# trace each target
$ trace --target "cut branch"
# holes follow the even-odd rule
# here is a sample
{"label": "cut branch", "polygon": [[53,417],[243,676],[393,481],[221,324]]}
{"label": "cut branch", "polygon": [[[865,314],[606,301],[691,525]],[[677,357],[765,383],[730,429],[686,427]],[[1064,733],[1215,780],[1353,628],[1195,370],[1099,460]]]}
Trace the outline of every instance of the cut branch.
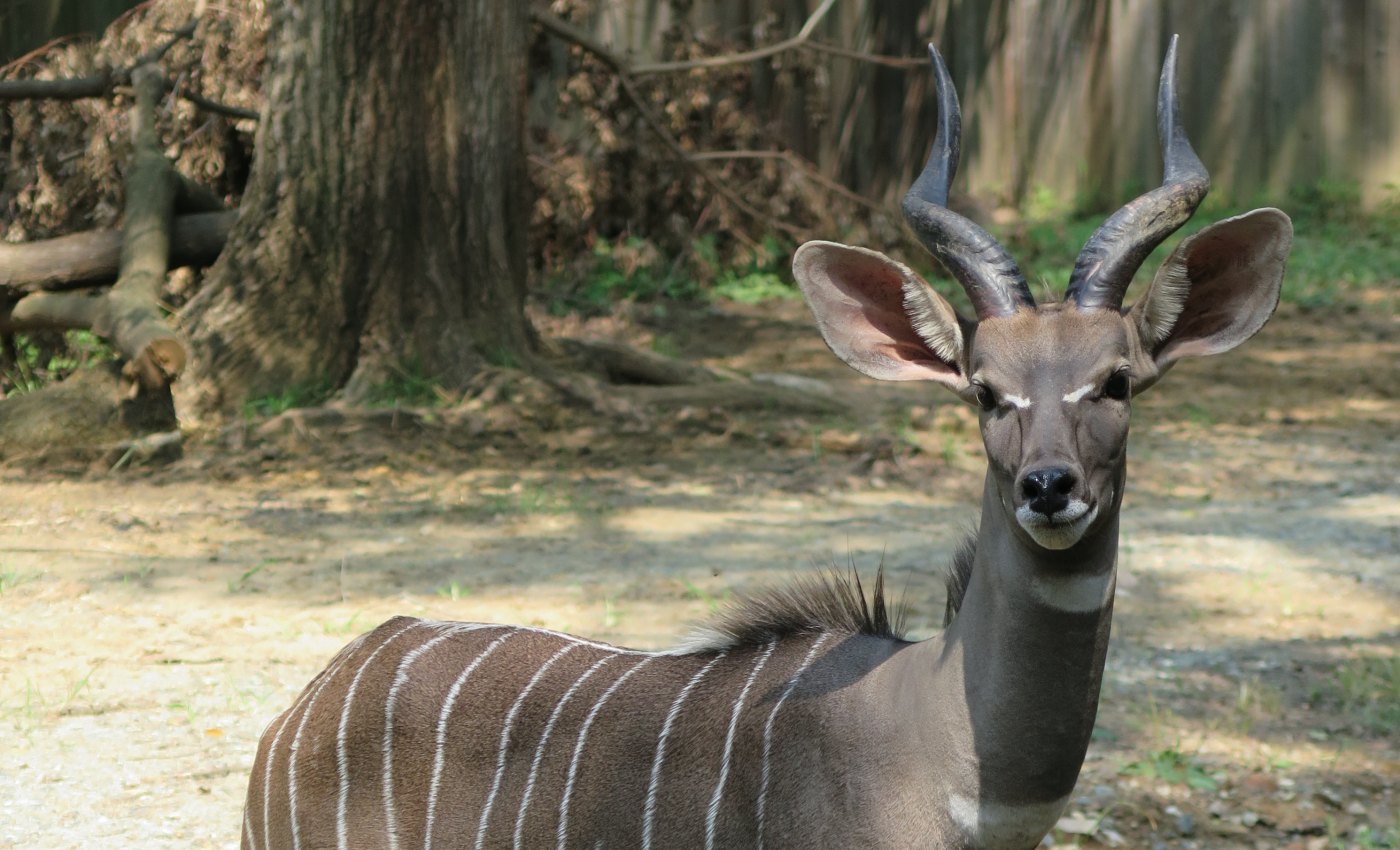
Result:
{"label": "cut branch", "polygon": [[148,389],[166,386],[182,372],[187,360],[186,351],[160,313],[158,299],[167,270],[173,222],[173,208],[179,182],[169,161],[161,154],[156,129],[156,104],[164,92],[164,76],[152,66],[140,66],[132,73],[137,97],[131,115],[135,141],[133,161],[126,179],[127,203],[119,279],[104,299],[104,309],[93,323],[93,331],[111,340],[128,360],[125,373]]}
{"label": "cut branch", "polygon": [[[122,230],[110,230],[80,233],[27,243],[0,243],[0,297],[7,293],[16,298],[31,292],[83,288],[109,283],[119,275],[122,244]],[[175,218],[168,262],[169,269],[187,266],[203,267],[212,264],[221,252],[237,216],[235,211],[180,216]]]}
{"label": "cut branch", "polygon": [[71,100],[105,97],[110,93],[116,83],[110,75],[91,77],[54,80],[22,80],[0,81],[0,101],[36,99]]}
{"label": "cut branch", "polygon": [[42,292],[29,295],[17,302],[6,316],[0,315],[0,330],[6,333],[36,330],[62,330],[91,329],[104,309],[104,296],[81,292],[65,293]]}

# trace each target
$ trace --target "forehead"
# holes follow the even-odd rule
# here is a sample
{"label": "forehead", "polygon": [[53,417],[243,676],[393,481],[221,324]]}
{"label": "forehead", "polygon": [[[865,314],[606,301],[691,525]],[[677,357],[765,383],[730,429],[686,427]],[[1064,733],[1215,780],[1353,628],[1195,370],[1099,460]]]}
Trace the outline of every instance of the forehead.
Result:
{"label": "forehead", "polygon": [[972,375],[987,374],[1009,379],[1019,376],[1049,375],[1091,378],[1098,372],[1123,362],[1129,355],[1129,342],[1124,321],[1115,310],[1082,311],[1062,303],[1051,303],[1034,310],[1024,310],[1011,317],[986,319],[979,324],[973,340],[971,355]]}

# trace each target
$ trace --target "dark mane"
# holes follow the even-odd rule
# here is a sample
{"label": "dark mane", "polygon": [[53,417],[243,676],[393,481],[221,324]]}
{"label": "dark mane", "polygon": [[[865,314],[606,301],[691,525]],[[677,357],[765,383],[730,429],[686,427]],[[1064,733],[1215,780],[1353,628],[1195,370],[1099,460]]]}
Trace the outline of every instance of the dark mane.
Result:
{"label": "dark mane", "polygon": [[759,646],[788,637],[818,633],[857,634],[902,641],[905,633],[906,606],[901,602],[889,605],[885,597],[883,564],[877,571],[871,597],[868,601],[859,574],[853,569],[844,574],[834,569],[800,577],[780,587],[768,589],[736,601],[696,628],[678,649],[682,652],[698,652]]}
{"label": "dark mane", "polygon": [[[765,645],[772,641],[806,634],[827,633],[870,636],[890,640],[905,640],[907,608],[905,600],[886,601],[883,564],[877,570],[871,596],[868,601],[859,575],[853,568],[845,573],[833,568],[814,575],[801,576],[788,584],[739,599],[693,630],[676,650],[679,654],[748,648]],[[947,599],[944,627],[951,623],[961,604],[972,569],[976,538],[974,533],[965,538],[956,551],[946,577]]]}
{"label": "dark mane", "polygon": [[946,577],[946,605],[943,625],[946,629],[952,622],[961,606],[971,577],[976,549],[977,534],[974,530],[965,537],[955,552]]}

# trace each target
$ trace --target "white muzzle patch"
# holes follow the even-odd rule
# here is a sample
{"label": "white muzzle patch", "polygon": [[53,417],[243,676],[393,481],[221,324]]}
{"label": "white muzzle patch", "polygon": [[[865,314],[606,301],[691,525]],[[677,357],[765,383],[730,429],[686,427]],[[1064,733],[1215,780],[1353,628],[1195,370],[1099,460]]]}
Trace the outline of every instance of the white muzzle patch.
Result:
{"label": "white muzzle patch", "polygon": [[1024,530],[1042,547],[1054,550],[1066,549],[1079,541],[1097,516],[1098,508],[1090,509],[1086,502],[1077,499],[1071,501],[1064,509],[1049,516],[1032,510],[1028,505],[1017,509],[1015,517]]}

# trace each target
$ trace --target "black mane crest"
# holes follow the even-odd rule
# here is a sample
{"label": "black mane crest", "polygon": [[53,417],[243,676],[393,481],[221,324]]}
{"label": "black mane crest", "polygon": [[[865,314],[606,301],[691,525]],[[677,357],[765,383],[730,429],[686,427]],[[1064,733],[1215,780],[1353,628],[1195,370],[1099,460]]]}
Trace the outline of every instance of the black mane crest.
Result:
{"label": "black mane crest", "polygon": [[852,569],[846,575],[834,570],[801,577],[783,586],[762,591],[734,602],[692,631],[675,652],[685,654],[738,649],[765,645],[772,641],[806,634],[829,633],[870,636],[893,640],[904,640],[906,609],[904,603],[887,604],[882,565],[876,574],[872,596],[868,601],[859,575]]}

